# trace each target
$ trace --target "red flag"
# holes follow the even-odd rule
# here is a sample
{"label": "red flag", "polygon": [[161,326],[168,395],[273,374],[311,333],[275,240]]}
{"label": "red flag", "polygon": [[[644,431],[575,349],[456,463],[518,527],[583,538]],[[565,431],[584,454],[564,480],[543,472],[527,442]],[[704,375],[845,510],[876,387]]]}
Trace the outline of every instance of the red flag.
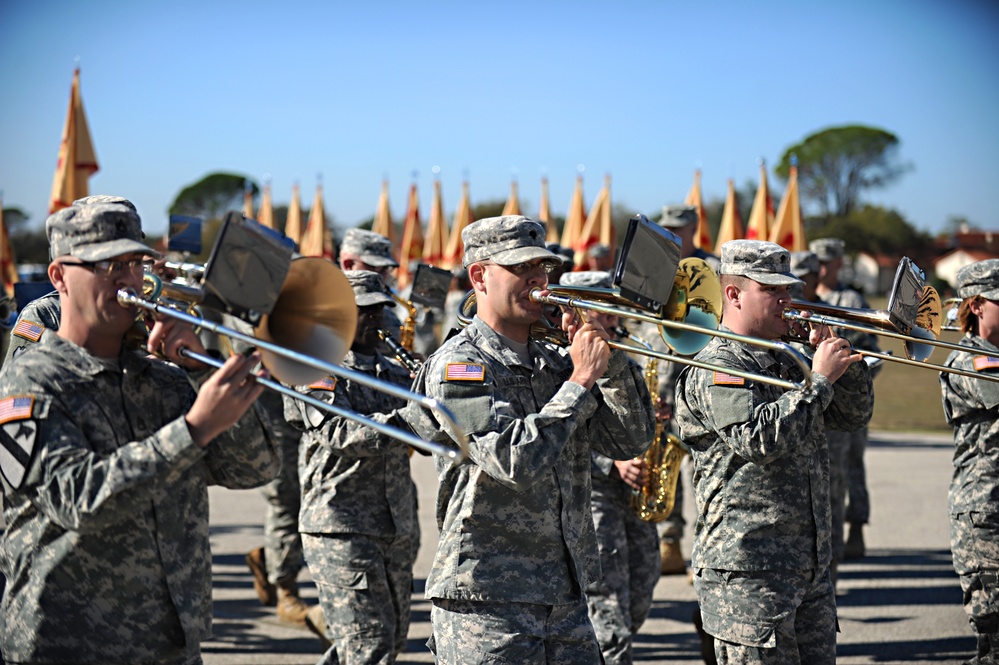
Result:
{"label": "red flag", "polygon": [[400,288],[407,286],[411,278],[410,264],[421,259],[423,251],[423,231],[419,211],[419,200],[417,186],[414,182],[411,186],[403,232],[403,237],[401,246],[398,273],[398,283]]}
{"label": "red flag", "polygon": [[322,257],[332,259],[333,255],[332,237],[326,222],[321,184],[317,184],[315,198],[309,216],[306,229],[302,236],[300,253],[304,256]]}
{"label": "red flag", "polygon": [[511,181],[510,195],[501,213],[502,216],[511,215],[522,215],[518,195],[518,185],[516,180]]}
{"label": "red flag", "polygon": [[768,189],[765,163],[761,162],[760,169],[761,177],[760,181],[748,223],[746,235],[746,239],[755,240],[769,240],[770,230],[773,224],[774,216],[773,203]]}
{"label": "red flag", "polygon": [[804,251],[808,249],[805,237],[801,214],[797,178],[797,166],[791,165],[787,187],[777,212],[773,229],[771,230],[770,241],[778,244],[791,252]]}
{"label": "red flag", "polygon": [[389,239],[392,247],[392,255],[397,258],[399,253],[398,240],[396,236],[395,230],[390,211],[388,189],[388,184],[387,180],[383,180],[380,194],[375,215],[372,226],[372,231],[381,235]]}
{"label": "red flag", "polygon": [[289,206],[284,232],[286,236],[293,240],[296,244],[300,244],[302,232],[301,209],[299,186],[296,182],[293,187],[292,199]]}
{"label": "red flag", "polygon": [[50,198],[49,213],[68,207],[76,200],[89,195],[88,178],[99,170],[98,163],[91,139],[80,92],[80,71],[78,67],[74,73],[67,117],[62,136],[57,165]]}
{"label": "red flag", "polygon": [[728,191],[725,203],[715,251],[716,256],[721,254],[721,245],[730,240],[743,239],[745,234],[739,210],[735,188],[732,178],[728,179]]}
{"label": "red flag", "polygon": [[14,284],[18,282],[18,276],[15,257],[12,248],[8,231],[3,221],[3,210],[2,199],[0,199],[0,276],[2,276],[4,289],[7,294],[12,296],[14,291]]}
{"label": "red flag", "polygon": [[696,207],[698,218],[698,225],[696,233],[694,237],[694,245],[699,248],[709,251],[713,244],[703,203],[701,189],[701,172],[698,168],[695,172],[693,185],[684,202],[687,205]]}
{"label": "red flag", "polygon": [[440,180],[434,180],[434,190],[429,223],[422,254],[423,262],[438,267],[442,267],[448,246],[448,229],[445,219],[442,201]]}
{"label": "red flag", "polygon": [[463,247],[461,231],[475,220],[471,210],[469,191],[469,183],[464,180],[462,188],[462,195],[453,219],[446,256],[446,263],[443,267],[452,268],[462,265]]}

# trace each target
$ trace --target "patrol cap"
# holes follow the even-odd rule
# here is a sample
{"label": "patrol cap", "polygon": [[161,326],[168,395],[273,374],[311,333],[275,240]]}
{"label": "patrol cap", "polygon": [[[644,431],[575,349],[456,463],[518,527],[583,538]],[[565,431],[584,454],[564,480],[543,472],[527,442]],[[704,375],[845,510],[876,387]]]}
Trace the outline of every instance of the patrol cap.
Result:
{"label": "patrol cap", "polygon": [[991,300],[999,300],[999,259],[989,259],[967,265],[959,270],[956,276],[957,280],[958,296],[963,299],[978,296]]}
{"label": "patrol cap", "polygon": [[721,260],[719,274],[744,276],[759,283],[769,285],[789,285],[801,282],[790,270],[790,253],[778,244],[765,241],[749,240],[732,240],[723,244],[721,250]]}
{"label": "patrol cap", "polygon": [[392,246],[390,240],[380,234],[371,231],[355,228],[346,230],[340,249],[341,254],[348,254],[360,258],[365,264],[376,267],[396,267],[400,264],[392,257]]}
{"label": "patrol cap", "polygon": [[378,273],[365,270],[346,270],[344,273],[353,290],[357,307],[365,307],[382,304],[390,304],[394,302],[393,298],[387,293],[384,281]]}
{"label": "patrol cap", "polygon": [[46,232],[50,247],[50,257],[54,259],[64,256],[73,256],[83,261],[99,261],[130,253],[140,253],[159,258],[158,253],[141,242],[142,237],[141,222],[136,212],[121,203],[97,203],[92,205],[74,205],[57,211],[46,220]]}
{"label": "patrol cap", "polygon": [[467,267],[474,263],[488,259],[500,265],[507,266],[542,258],[550,260],[554,263],[562,263],[562,257],[548,250],[545,241],[545,229],[541,224],[523,216],[508,215],[481,219],[465,227],[462,232],[462,239],[464,246],[463,266]]}
{"label": "patrol cap", "polygon": [[129,200],[123,197],[114,195],[92,195],[75,200],[71,205],[90,205],[100,203],[111,203],[124,205],[137,213],[135,205]]}
{"label": "patrol cap", "polygon": [[809,243],[809,249],[816,254],[820,262],[827,262],[844,257],[845,242],[841,239],[837,238],[828,237],[814,240]]}
{"label": "patrol cap", "polygon": [[613,288],[611,272],[603,271],[579,271],[577,272],[568,272],[562,275],[559,281],[559,285],[601,288]]}
{"label": "patrol cap", "polygon": [[820,270],[820,262],[817,255],[811,251],[799,251],[790,253],[790,269],[793,275],[800,278],[809,274],[818,274]]}
{"label": "patrol cap", "polygon": [[698,221],[697,207],[685,205],[668,205],[663,207],[662,216],[659,222],[660,226],[668,228],[681,228],[687,225]]}

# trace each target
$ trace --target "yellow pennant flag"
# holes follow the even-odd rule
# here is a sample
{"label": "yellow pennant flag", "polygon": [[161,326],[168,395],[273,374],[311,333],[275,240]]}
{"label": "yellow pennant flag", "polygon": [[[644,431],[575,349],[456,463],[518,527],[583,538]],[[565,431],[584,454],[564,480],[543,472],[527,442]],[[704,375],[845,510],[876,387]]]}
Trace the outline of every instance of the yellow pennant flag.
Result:
{"label": "yellow pennant flag", "polygon": [[288,237],[296,243],[296,245],[300,244],[302,232],[302,216],[300,198],[299,186],[296,182],[293,186],[292,198],[288,210],[284,233]]}
{"label": "yellow pennant flag", "polygon": [[471,211],[469,188],[469,183],[464,180],[462,188],[462,195],[455,213],[452,223],[446,255],[446,264],[442,267],[451,268],[461,266],[463,255],[463,242],[461,236],[462,230],[474,221],[474,216]]}
{"label": "yellow pennant flag", "polygon": [[614,237],[611,213],[610,182],[611,178],[608,174],[605,178],[604,185],[598,194],[586,217],[586,221],[577,241],[576,249],[576,266],[584,264],[581,254],[585,254],[586,250],[593,245],[599,243],[608,247],[612,256],[614,249]]}
{"label": "yellow pennant flag", "polygon": [[516,180],[511,181],[510,195],[501,213],[502,216],[511,215],[520,215],[522,214],[519,202],[518,185]]}
{"label": "yellow pennant flag", "polygon": [[713,244],[708,224],[708,220],[703,204],[701,188],[701,171],[697,168],[694,175],[694,181],[691,189],[687,195],[684,204],[697,208],[698,223],[697,230],[694,236],[694,245],[709,252]]}
{"label": "yellow pennant flag", "polygon": [[808,249],[802,221],[798,188],[797,165],[791,165],[790,171],[786,190],[779,206],[775,219],[775,223],[770,236],[770,241],[778,244],[791,252],[804,251]]}
{"label": "yellow pennant flag", "polygon": [[561,246],[566,248],[575,250],[586,218],[586,213],[583,198],[582,186],[583,180],[580,174],[577,179],[565,221],[560,242]]}
{"label": "yellow pennant flag", "polygon": [[252,189],[247,181],[244,187],[243,213],[246,218],[253,219],[253,196]]}
{"label": "yellow pennant flag", "polygon": [[411,279],[410,264],[422,258],[424,236],[419,211],[419,200],[417,186],[414,182],[411,186],[401,246],[397,281],[400,288],[407,286]]}
{"label": "yellow pennant flag", "polygon": [[761,162],[760,169],[761,177],[754,202],[747,225],[746,239],[755,240],[768,240],[770,236],[770,230],[773,224],[774,216],[773,203],[768,189],[765,163]]}
{"label": "yellow pennant flag", "polygon": [[0,274],[3,280],[3,288],[7,295],[13,296],[14,292],[14,284],[18,282],[18,277],[16,261],[10,240],[9,233],[3,220],[3,202],[0,198]]}
{"label": "yellow pennant flag", "polygon": [[435,180],[431,211],[426,238],[424,243],[422,257],[424,263],[438,267],[443,267],[444,260],[448,246],[448,229],[445,219],[443,208],[441,192],[441,185],[439,180]]}
{"label": "yellow pennant flag", "polygon": [[274,229],[273,210],[271,191],[271,184],[268,182],[265,183],[260,207],[257,213],[256,221],[268,228]]}
{"label": "yellow pennant flag", "polygon": [[722,244],[731,240],[743,239],[745,236],[741,215],[739,210],[734,182],[731,178],[728,181],[728,191],[723,210],[722,218],[714,253],[720,256]]}
{"label": "yellow pennant flag", "polygon": [[57,165],[50,198],[49,213],[68,207],[76,200],[89,195],[88,178],[99,170],[97,159],[88,128],[80,92],[80,71],[78,67],[74,73],[67,117],[62,134]]}
{"label": "yellow pennant flag", "polygon": [[397,259],[399,252],[398,241],[391,215],[389,203],[388,184],[387,180],[383,180],[380,194],[372,227],[372,231],[381,235],[390,240],[392,251],[392,256]]}
{"label": "yellow pennant flag", "polygon": [[317,184],[314,201],[309,216],[305,231],[302,236],[300,252],[303,256],[320,257],[332,259],[333,255],[332,237],[326,222],[321,184]]}
{"label": "yellow pennant flag", "polygon": [[546,226],[546,242],[551,243],[559,243],[559,234],[555,224],[552,218],[550,207],[549,186],[547,177],[542,177],[541,181],[541,185],[538,220]]}

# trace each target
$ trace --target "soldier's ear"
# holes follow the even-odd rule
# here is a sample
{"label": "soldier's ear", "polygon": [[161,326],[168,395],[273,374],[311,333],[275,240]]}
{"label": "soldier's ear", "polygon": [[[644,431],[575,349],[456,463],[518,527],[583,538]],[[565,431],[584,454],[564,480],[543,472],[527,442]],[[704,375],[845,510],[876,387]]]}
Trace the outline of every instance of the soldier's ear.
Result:
{"label": "soldier's ear", "polygon": [[65,267],[59,262],[54,261],[48,265],[48,277],[54,288],[60,293],[65,293],[65,288],[64,279]]}

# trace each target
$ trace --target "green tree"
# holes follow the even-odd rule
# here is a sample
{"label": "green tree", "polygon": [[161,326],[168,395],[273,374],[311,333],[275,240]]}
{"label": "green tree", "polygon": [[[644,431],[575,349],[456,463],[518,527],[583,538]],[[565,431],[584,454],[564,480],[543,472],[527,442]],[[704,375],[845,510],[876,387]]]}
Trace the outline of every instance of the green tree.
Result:
{"label": "green tree", "polygon": [[878,206],[865,205],[846,216],[830,218],[826,220],[812,220],[805,226],[808,239],[824,237],[836,237],[844,240],[847,253],[855,253],[863,251],[873,254],[922,256],[933,248],[933,239],[930,234],[918,230],[902,217],[898,212]]}
{"label": "green tree", "polygon": [[199,217],[208,222],[212,220],[221,220],[229,210],[242,210],[243,204],[244,188],[248,186],[255,197],[259,191],[259,187],[251,180],[244,176],[230,173],[211,173],[195,183],[184,188],[175,198],[169,209],[169,213]]}
{"label": "green tree", "polygon": [[843,217],[849,215],[859,204],[863,190],[883,188],[896,180],[911,168],[898,160],[899,139],[893,134],[881,129],[859,125],[850,125],[825,129],[807,137],[800,143],[787,148],[774,172],[780,177],[787,179],[793,157],[798,160],[798,180],[802,198],[814,201],[820,208],[824,217]]}

